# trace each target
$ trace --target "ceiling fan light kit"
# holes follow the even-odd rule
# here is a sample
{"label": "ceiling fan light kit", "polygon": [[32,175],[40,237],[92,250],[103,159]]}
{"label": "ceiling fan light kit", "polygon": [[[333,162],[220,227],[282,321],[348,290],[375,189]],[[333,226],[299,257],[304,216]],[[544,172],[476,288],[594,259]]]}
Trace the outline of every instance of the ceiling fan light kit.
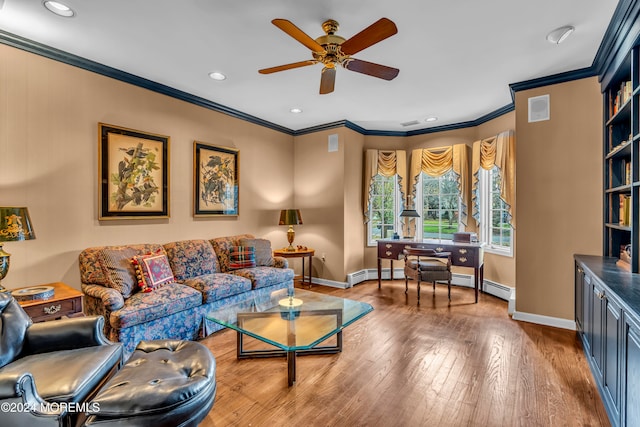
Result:
{"label": "ceiling fan light kit", "polygon": [[268,74],[320,63],[324,65],[321,75],[320,94],[327,94],[333,92],[335,87],[336,66],[339,65],[348,70],[387,80],[393,80],[399,73],[398,69],[353,58],[351,56],[397,33],[397,26],[387,18],[382,18],[352,37],[347,39],[335,34],[340,26],[336,20],[329,19],[321,25],[326,34],[315,39],[313,39],[289,21],[285,19],[273,19],[272,23],[293,38],[311,50],[313,59],[259,70],[260,74]]}

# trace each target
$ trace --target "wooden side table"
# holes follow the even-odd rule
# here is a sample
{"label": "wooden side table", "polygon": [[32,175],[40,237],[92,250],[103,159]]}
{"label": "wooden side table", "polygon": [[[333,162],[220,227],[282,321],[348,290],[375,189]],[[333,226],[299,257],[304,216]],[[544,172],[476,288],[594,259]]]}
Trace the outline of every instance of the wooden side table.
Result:
{"label": "wooden side table", "polygon": [[[289,251],[285,249],[274,250],[273,252],[274,256],[277,256],[285,258],[302,258],[302,285],[307,284],[311,287],[312,283],[312,259],[315,253],[314,249],[307,248],[305,249],[297,249],[294,251]],[[305,258],[309,259],[308,277],[308,281],[305,283]]]}
{"label": "wooden side table", "polygon": [[34,322],[39,322],[58,319],[64,316],[69,317],[76,317],[82,315],[82,292],[60,282],[45,284],[41,286],[52,286],[54,289],[54,295],[47,299],[24,301],[18,301],[22,307]]}

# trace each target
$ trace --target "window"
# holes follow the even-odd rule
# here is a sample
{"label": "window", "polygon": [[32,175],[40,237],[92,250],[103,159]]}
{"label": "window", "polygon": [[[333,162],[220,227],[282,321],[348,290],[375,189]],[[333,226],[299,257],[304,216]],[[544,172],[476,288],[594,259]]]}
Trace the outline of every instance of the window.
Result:
{"label": "window", "polygon": [[373,180],[369,208],[368,237],[368,245],[375,245],[378,239],[388,239],[392,238],[395,231],[400,230],[398,218],[399,206],[399,193],[397,181],[397,175],[390,177],[385,177],[378,174]]}
{"label": "window", "polygon": [[512,227],[509,221],[508,205],[501,199],[500,194],[501,177],[500,170],[496,165],[491,170],[487,170],[480,168],[479,175],[480,222],[480,239],[487,244],[486,250],[493,252],[511,256],[513,243],[512,236]]}
{"label": "window", "polygon": [[432,177],[424,173],[420,174],[420,182],[418,186],[417,201],[422,200],[422,203],[417,202],[417,207],[421,214],[421,226],[423,239],[444,239],[451,240],[453,237],[453,233],[459,231],[460,192],[458,186],[457,175],[451,170],[438,177]]}

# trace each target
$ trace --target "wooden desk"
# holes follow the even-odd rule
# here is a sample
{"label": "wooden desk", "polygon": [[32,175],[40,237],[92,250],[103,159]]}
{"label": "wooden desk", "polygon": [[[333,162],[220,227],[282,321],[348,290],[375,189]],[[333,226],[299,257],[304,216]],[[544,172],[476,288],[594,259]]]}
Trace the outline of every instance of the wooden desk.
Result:
{"label": "wooden desk", "polygon": [[391,275],[391,280],[393,280],[393,261],[398,260],[403,258],[403,250],[408,247],[429,249],[433,249],[439,252],[451,252],[451,261],[453,266],[469,267],[474,268],[474,276],[475,302],[478,303],[478,295],[483,279],[484,261],[483,257],[484,253],[484,243],[464,243],[449,241],[420,242],[411,240],[378,240],[378,260],[377,264],[378,272],[378,286],[381,287],[381,261],[384,259],[390,259]]}
{"label": "wooden desk", "polygon": [[[60,318],[64,316],[71,317],[82,315],[82,299],[83,293],[61,282],[45,284],[41,286],[52,286],[54,289],[54,295],[47,299],[24,301],[18,301],[21,306],[34,322],[38,322],[52,320]],[[35,286],[28,286],[30,288]]]}
{"label": "wooden desk", "polygon": [[302,284],[305,284],[305,258],[309,258],[308,279],[307,285],[308,284],[310,288],[312,284],[312,259],[315,253],[314,249],[306,248],[308,249],[297,249],[294,251],[289,251],[285,249],[274,250],[273,252],[274,256],[277,256],[285,258],[302,258]]}

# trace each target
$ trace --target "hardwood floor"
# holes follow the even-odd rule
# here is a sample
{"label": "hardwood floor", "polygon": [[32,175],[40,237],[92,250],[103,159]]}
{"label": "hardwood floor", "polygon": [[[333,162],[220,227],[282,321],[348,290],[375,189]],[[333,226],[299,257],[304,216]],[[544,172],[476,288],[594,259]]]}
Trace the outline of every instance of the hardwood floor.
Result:
{"label": "hardwood floor", "polygon": [[298,356],[297,381],[293,387],[287,387],[287,368],[285,358],[236,360],[235,332],[223,330],[203,340],[217,359],[217,397],[213,408],[200,426],[206,427],[239,426],[590,426],[609,426],[607,416],[575,332],[512,320],[507,313],[507,302],[481,293],[479,303],[474,305],[473,289],[452,287],[451,305],[447,299],[447,286],[438,285],[434,296],[430,284],[422,287],[420,305],[417,305],[415,283],[407,297],[404,293],[404,281],[384,281],[380,291],[375,281],[369,281],[346,290],[315,286],[311,290],[368,302],[375,310],[344,330],[344,351],[338,355]]}

